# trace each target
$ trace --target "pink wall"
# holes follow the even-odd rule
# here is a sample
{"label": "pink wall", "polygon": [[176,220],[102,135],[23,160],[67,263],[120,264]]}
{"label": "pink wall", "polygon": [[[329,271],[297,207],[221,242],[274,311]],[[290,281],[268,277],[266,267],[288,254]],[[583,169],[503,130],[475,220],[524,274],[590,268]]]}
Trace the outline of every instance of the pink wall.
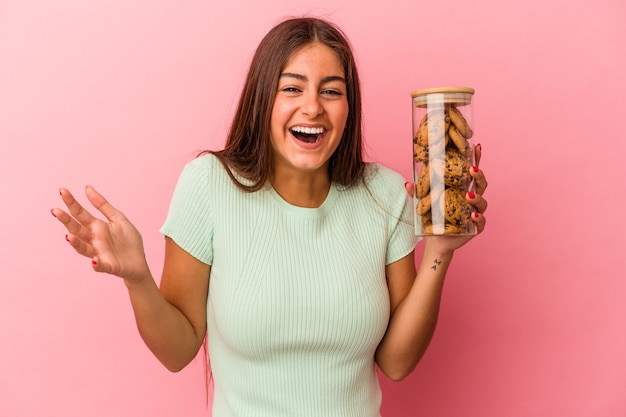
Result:
{"label": "pink wall", "polygon": [[383,382],[385,417],[431,416],[502,417],[540,416],[597,417],[626,415],[626,259],[623,242],[626,229],[624,218],[626,127],[623,121],[626,108],[626,3],[620,0],[428,1],[390,0],[367,8],[361,0],[300,2],[273,0],[242,6],[237,2],[114,0],[103,2],[75,0],[4,0],[0,2],[0,175],[3,193],[0,215],[2,234],[0,296],[0,416],[206,416],[201,359],[178,374],[170,374],[153,358],[138,336],[122,282],[96,273],[65,244],[63,231],[48,211],[59,204],[57,189],[63,185],[81,194],[87,182],[99,188],[142,229],[151,265],[158,276],[164,247],[159,232],[179,170],[200,149],[221,146],[251,53],[264,33],[282,17],[309,12],[331,17],[347,31],[354,45],[362,73],[369,156],[410,176],[410,90],[434,86],[465,85],[476,88],[476,136],[484,150],[483,166],[490,180],[487,233],[457,254],[447,282],[439,327],[429,352],[413,375],[401,383]]}

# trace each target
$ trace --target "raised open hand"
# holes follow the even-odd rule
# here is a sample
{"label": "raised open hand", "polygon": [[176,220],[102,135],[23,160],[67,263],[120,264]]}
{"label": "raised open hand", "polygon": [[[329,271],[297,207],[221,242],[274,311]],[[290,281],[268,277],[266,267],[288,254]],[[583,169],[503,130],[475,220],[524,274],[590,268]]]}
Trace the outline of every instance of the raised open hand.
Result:
{"label": "raised open hand", "polygon": [[52,209],[52,213],[66,228],[68,232],[66,239],[78,253],[91,259],[93,269],[98,272],[103,272],[115,275],[130,281],[139,281],[149,274],[141,235],[132,223],[91,186],[87,186],[85,190],[88,199],[94,207],[104,215],[109,222],[98,219],[81,206],[67,189],[60,189],[60,194],[69,212],[56,208]]}

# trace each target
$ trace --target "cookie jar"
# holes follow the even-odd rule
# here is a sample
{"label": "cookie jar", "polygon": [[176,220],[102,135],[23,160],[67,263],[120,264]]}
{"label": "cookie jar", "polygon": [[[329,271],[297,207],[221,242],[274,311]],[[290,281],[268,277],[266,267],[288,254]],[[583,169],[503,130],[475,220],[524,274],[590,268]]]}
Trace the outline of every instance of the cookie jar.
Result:
{"label": "cookie jar", "polygon": [[420,235],[469,235],[476,234],[475,223],[470,219],[474,208],[466,201],[466,193],[472,190],[473,182],[470,174],[474,161],[472,100],[474,89],[466,87],[443,87],[418,90],[411,93],[412,99],[413,139],[413,171],[415,186],[414,202],[415,224],[415,234]]}

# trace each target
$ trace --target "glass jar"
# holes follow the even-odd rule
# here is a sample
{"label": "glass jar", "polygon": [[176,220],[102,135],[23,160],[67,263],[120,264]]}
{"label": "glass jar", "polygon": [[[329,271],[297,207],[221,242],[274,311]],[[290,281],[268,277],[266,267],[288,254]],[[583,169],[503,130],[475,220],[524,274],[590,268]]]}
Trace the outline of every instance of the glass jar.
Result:
{"label": "glass jar", "polygon": [[474,133],[472,128],[473,116],[471,100],[475,89],[464,87],[443,87],[425,89],[412,92],[413,146],[413,171],[415,186],[414,202],[415,212],[415,233],[420,236],[429,235],[476,235],[475,223],[470,219],[473,208],[466,200],[466,193],[472,189],[473,183],[470,171],[474,163],[474,147],[471,140]]}

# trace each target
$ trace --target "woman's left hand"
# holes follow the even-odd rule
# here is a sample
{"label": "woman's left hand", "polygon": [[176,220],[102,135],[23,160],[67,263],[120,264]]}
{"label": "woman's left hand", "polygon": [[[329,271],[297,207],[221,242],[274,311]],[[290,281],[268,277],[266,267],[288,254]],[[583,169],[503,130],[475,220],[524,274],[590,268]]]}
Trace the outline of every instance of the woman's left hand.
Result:
{"label": "woman's left hand", "polygon": [[[471,219],[476,225],[477,235],[483,232],[486,222],[484,215],[488,205],[487,200],[483,197],[488,184],[485,175],[478,167],[481,157],[481,149],[480,145],[476,145],[474,149],[475,157],[475,165],[470,169],[470,173],[473,178],[474,182],[472,189],[466,195],[466,199],[475,209],[471,215]],[[444,235],[440,236],[425,236],[425,245],[439,254],[451,254],[457,249],[461,247],[471,240],[475,235],[463,236]],[[414,195],[415,188],[415,184],[410,182],[405,184],[407,191],[411,197]]]}

